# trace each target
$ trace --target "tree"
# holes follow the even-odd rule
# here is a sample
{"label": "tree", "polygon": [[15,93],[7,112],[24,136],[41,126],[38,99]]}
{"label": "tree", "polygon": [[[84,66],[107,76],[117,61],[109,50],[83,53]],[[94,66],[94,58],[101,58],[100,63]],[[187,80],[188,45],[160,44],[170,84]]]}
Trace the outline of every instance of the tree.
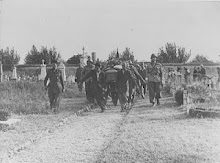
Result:
{"label": "tree", "polygon": [[165,46],[165,50],[163,47],[159,49],[159,53],[157,57],[159,58],[157,58],[160,63],[186,63],[190,57],[191,55],[191,50],[190,52],[186,52],[185,48],[183,47],[177,47],[175,43],[171,44],[173,43],[167,43]]}
{"label": "tree", "polygon": [[66,61],[68,62],[66,63],[71,64],[79,64],[80,62],[80,55],[78,54],[79,55],[74,55]]}
{"label": "tree", "polygon": [[108,60],[112,60],[116,59],[117,53],[114,49],[112,52],[110,52]]}
{"label": "tree", "polygon": [[121,56],[120,59],[120,60],[125,61],[132,60],[130,61],[134,62],[134,57],[133,53],[130,52],[130,48],[126,47],[124,51],[123,51]]}
{"label": "tree", "polygon": [[206,56],[197,54],[195,57],[195,59],[194,57],[190,63],[214,63],[214,62],[208,59],[207,58]]}
{"label": "tree", "polygon": [[34,46],[36,45],[33,45],[31,50],[28,53],[25,58],[25,64],[41,64],[43,59],[44,59],[45,63],[48,64],[49,64],[60,61],[61,60],[61,56],[60,53],[57,52],[55,47],[53,47],[49,49],[46,47],[42,46],[40,51],[38,51],[36,47]]}
{"label": "tree", "polygon": [[9,70],[11,71],[13,69],[14,65],[18,64],[20,60],[20,55],[13,49],[15,48],[9,49],[8,46],[5,50],[1,49],[0,52],[0,54],[3,66],[3,70]]}

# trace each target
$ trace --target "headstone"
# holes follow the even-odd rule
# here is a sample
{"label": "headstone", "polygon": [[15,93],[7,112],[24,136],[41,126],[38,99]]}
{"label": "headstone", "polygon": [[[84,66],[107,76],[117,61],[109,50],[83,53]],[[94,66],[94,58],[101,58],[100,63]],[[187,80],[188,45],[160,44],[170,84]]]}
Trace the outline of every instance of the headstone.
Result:
{"label": "headstone", "polygon": [[38,77],[38,80],[44,80],[46,76],[47,72],[46,71],[46,66],[44,62],[44,60],[42,60],[41,69],[40,73]]}
{"label": "headstone", "polygon": [[187,90],[184,89],[183,92],[183,105],[187,105]]}
{"label": "headstone", "polygon": [[17,68],[15,66],[13,67],[12,78],[10,79],[14,80],[17,80]]}
{"label": "headstone", "polygon": [[65,67],[64,63],[62,63],[57,67],[61,70],[62,74],[63,81],[66,81],[66,78]]}

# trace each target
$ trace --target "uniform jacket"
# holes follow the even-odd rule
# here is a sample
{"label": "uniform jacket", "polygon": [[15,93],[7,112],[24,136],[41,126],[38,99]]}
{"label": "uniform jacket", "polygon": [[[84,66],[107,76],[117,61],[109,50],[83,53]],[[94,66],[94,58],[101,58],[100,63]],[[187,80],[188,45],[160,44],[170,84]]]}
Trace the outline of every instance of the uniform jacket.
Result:
{"label": "uniform jacket", "polygon": [[131,75],[129,71],[130,70],[124,70],[124,74],[123,71],[122,69],[118,71],[117,74],[117,88],[118,92],[122,93],[127,91],[127,82],[131,79]]}
{"label": "uniform jacket", "polygon": [[64,90],[64,85],[62,76],[62,72],[58,69],[55,70],[54,68],[50,69],[49,69],[45,78],[44,82],[44,86],[47,86],[47,82],[49,78],[50,83],[49,81],[48,87],[48,91],[52,93],[61,93],[62,91],[63,88]]}
{"label": "uniform jacket", "polygon": [[[88,74],[91,70],[94,70],[94,65],[88,66],[90,65],[86,65],[83,70],[82,75],[84,76]],[[89,78],[85,81],[87,82],[92,81],[92,78]]]}
{"label": "uniform jacket", "polygon": [[90,78],[92,79],[91,84],[92,85],[91,88],[94,89],[93,91],[97,91],[96,90],[102,88],[100,89],[105,89],[106,86],[105,81],[105,74],[102,70],[98,76],[97,78],[97,74],[95,70],[92,70],[84,76],[80,81],[83,83],[85,81]]}
{"label": "uniform jacket", "polygon": [[154,65],[151,63],[150,62],[147,66],[147,73],[148,81],[151,82],[161,82],[162,76],[162,66],[161,64],[156,62]]}
{"label": "uniform jacket", "polygon": [[137,69],[133,66],[131,66],[129,70],[131,74],[132,78],[132,80],[129,80],[132,82],[138,79],[139,81],[140,79],[141,83],[145,83],[145,81],[141,75],[139,73]]}

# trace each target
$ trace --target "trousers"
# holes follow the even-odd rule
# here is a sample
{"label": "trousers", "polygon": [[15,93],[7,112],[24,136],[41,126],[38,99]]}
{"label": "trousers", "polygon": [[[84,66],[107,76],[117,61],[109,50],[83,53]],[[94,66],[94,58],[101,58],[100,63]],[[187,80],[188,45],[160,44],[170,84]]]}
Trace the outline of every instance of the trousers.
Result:
{"label": "trousers", "polygon": [[154,99],[158,99],[161,98],[160,93],[161,89],[160,91],[160,84],[162,83],[158,82],[155,82],[149,81],[149,97],[150,103],[154,103]]}

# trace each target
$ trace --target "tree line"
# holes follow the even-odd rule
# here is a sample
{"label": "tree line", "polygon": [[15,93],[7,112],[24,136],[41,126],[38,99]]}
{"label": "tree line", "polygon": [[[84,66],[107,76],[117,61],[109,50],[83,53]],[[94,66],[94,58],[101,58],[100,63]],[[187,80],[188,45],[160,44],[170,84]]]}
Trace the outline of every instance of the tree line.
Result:
{"label": "tree line", "polygon": [[[188,51],[183,47],[178,46],[174,43],[168,43],[164,45],[166,46],[160,48],[157,54],[157,58],[160,63],[214,63],[214,62],[210,60],[204,55],[198,54],[189,62],[188,61],[191,56],[191,51]],[[76,55],[74,55],[71,57],[66,61],[63,60],[60,53],[59,53],[55,47],[47,48],[49,47],[43,46],[39,49],[34,45],[33,45],[31,49],[26,55],[24,60],[24,64],[41,64],[43,59],[45,62],[45,64],[50,64],[56,62],[62,61],[69,64],[78,64],[80,61],[80,54]],[[0,51],[0,59],[3,65],[3,70],[12,70],[13,66],[19,63],[20,59],[20,54],[19,54],[12,48],[6,47],[8,48],[2,49]],[[107,61],[118,60],[125,61],[130,60],[134,62],[136,62],[134,55],[130,48],[126,47],[122,53],[118,53],[118,49],[116,50],[111,51],[108,57]]]}

